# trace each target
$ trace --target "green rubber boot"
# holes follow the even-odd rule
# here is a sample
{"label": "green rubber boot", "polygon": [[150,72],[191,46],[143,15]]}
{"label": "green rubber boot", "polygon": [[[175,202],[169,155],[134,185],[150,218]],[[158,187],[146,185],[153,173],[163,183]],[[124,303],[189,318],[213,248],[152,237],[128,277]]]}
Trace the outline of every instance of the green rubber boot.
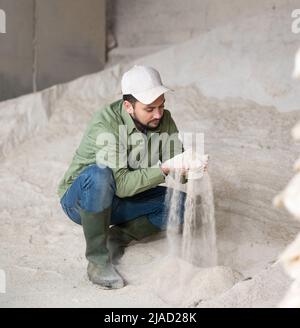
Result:
{"label": "green rubber boot", "polygon": [[87,273],[90,280],[104,289],[116,289],[124,287],[124,281],[114,268],[111,262],[109,252],[107,248],[107,240],[109,227],[109,223],[111,215],[111,208],[109,208],[100,213],[93,213],[82,210],[80,212],[86,243],[86,257],[89,263],[88,264]]}
{"label": "green rubber boot", "polygon": [[112,264],[118,264],[125,251],[125,247],[132,241],[139,241],[144,238],[159,232],[161,230],[150,223],[146,216],[142,216],[124,223],[120,224],[114,226],[109,229],[109,233],[107,246],[110,252]]}

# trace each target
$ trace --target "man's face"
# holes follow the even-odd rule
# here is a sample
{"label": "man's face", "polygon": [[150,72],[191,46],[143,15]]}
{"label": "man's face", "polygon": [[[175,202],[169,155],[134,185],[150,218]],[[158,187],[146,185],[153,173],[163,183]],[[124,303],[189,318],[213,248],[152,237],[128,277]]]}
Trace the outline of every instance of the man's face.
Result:
{"label": "man's face", "polygon": [[164,95],[162,95],[152,103],[148,105],[142,104],[141,102],[137,101],[133,107],[128,101],[124,101],[124,106],[127,111],[137,122],[151,130],[152,129],[156,129],[159,125],[164,113],[164,108],[165,100]]}

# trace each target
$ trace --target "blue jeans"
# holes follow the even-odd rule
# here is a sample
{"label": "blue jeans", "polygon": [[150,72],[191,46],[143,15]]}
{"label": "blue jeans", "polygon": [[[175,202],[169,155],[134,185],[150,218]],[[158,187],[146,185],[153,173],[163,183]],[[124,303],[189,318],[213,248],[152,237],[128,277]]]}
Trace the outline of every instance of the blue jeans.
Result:
{"label": "blue jeans", "polygon": [[[116,187],[111,168],[105,167],[101,167],[97,165],[90,165],[77,177],[63,196],[60,203],[66,215],[77,224],[81,224],[80,209],[94,213],[98,213],[110,207],[112,208],[111,220],[110,224],[114,225],[126,222],[145,215],[151,223],[162,230],[166,229],[169,210],[169,200],[167,196],[167,187],[159,186],[137,194],[131,197],[120,198],[115,195]],[[179,220],[183,224],[184,209],[186,194],[183,192],[179,192]],[[171,194],[176,191],[170,189]]]}

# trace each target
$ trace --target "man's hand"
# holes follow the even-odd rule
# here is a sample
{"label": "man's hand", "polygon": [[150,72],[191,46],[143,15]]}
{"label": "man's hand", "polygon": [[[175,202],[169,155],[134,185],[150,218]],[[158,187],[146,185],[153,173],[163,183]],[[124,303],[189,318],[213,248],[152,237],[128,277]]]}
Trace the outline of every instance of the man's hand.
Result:
{"label": "man's hand", "polygon": [[170,173],[170,169],[166,166],[165,167],[163,163],[161,166],[161,169],[165,175],[168,175]]}
{"label": "man's hand", "polygon": [[171,172],[180,172],[180,176],[186,175],[188,173],[188,169],[182,168],[170,168],[165,164],[163,163],[161,166],[161,168],[164,174],[168,175]]}
{"label": "man's hand", "polygon": [[197,169],[199,166],[199,168],[203,167],[203,172],[207,172],[208,170],[208,164],[209,156],[207,155],[203,156],[203,158],[194,160],[189,158],[185,159],[183,156],[189,152],[187,152],[178,155],[171,159],[166,161],[167,162],[162,163],[161,168],[164,174],[168,175],[171,172],[179,172],[181,176],[184,175],[188,175],[189,170]]}

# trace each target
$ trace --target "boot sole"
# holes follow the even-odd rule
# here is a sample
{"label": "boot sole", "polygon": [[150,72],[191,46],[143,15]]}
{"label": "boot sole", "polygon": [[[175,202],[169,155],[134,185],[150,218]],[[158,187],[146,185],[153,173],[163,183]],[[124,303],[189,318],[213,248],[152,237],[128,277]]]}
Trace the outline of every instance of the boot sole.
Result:
{"label": "boot sole", "polygon": [[121,282],[114,284],[107,284],[107,283],[94,280],[90,277],[88,276],[89,281],[98,286],[102,289],[109,290],[116,289],[120,289],[124,287],[125,287],[125,282]]}

